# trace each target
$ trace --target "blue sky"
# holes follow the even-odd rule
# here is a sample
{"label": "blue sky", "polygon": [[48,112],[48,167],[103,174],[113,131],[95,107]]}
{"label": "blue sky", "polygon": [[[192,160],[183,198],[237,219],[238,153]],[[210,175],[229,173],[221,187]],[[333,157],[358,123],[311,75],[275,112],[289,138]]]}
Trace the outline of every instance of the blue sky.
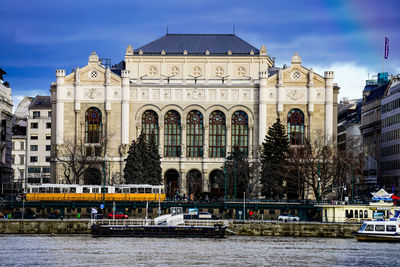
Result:
{"label": "blue sky", "polygon": [[4,78],[11,83],[13,98],[16,104],[24,95],[49,94],[49,86],[55,79],[55,70],[61,68],[70,72],[73,68],[86,65],[89,53],[95,50],[100,57],[111,58],[113,64],[122,61],[127,45],[131,44],[136,48],[164,35],[168,24],[169,33],[232,33],[233,24],[237,35],[258,48],[265,44],[269,53],[277,59],[277,65],[289,64],[291,56],[297,51],[302,58],[302,64],[307,67],[313,67],[316,72],[323,74],[323,70],[334,70],[341,90],[340,97],[359,98],[368,75],[373,75],[382,70],[384,36],[390,38],[390,49],[389,58],[385,63],[385,71],[394,74],[400,73],[400,1],[362,0],[331,1],[327,0],[316,1],[310,0],[245,1],[157,0],[138,1],[118,0],[77,1],[45,0],[30,1],[14,0],[0,0],[0,66],[9,74]]}

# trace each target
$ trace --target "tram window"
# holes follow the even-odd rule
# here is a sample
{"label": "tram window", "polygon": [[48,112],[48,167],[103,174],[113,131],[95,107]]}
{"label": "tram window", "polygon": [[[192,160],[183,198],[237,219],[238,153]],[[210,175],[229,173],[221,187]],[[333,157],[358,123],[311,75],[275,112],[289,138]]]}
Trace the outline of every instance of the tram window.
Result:
{"label": "tram window", "polygon": [[92,188],[92,193],[99,193],[99,188]]}
{"label": "tram window", "polygon": [[90,193],[90,188],[88,187],[83,187],[83,188],[82,192],[85,193]]}
{"label": "tram window", "polygon": [[32,192],[34,193],[38,193],[39,191],[39,189],[37,188],[32,188]]}
{"label": "tram window", "polygon": [[354,212],[355,218],[358,218],[358,210],[355,210],[355,214]]}
{"label": "tram window", "polygon": [[39,193],[45,193],[45,188],[39,188]]}
{"label": "tram window", "polygon": [[107,188],[102,188],[101,191],[103,193],[108,193],[108,188],[106,187]]}
{"label": "tram window", "polygon": [[60,193],[61,189],[59,187],[55,187],[57,188],[54,188],[54,193]]}
{"label": "tram window", "polygon": [[359,212],[359,217],[362,218],[363,218],[363,211],[361,209]]}
{"label": "tram window", "polygon": [[152,193],[152,188],[145,188],[145,193]]}
{"label": "tram window", "polygon": [[366,210],[364,210],[364,218],[368,218],[368,211]]}
{"label": "tram window", "polygon": [[164,188],[161,189],[161,194],[164,194]]}
{"label": "tram window", "polygon": [[396,232],[396,225],[387,225],[386,227],[386,231],[389,232]]}
{"label": "tram window", "polygon": [[129,188],[123,188],[123,193],[129,193]]}
{"label": "tram window", "polygon": [[62,193],[68,193],[68,188],[62,188]]}
{"label": "tram window", "polygon": [[70,189],[70,193],[76,193],[76,187],[71,187]]}
{"label": "tram window", "polygon": [[138,193],[144,193],[144,188],[138,188]]}
{"label": "tram window", "polygon": [[152,193],[159,193],[159,189],[157,188],[153,188],[152,191]]}
{"label": "tram window", "polygon": [[383,231],[381,232],[385,231],[385,226],[383,225],[375,225],[375,231]]}
{"label": "tram window", "polygon": [[366,231],[374,231],[374,225],[368,225],[365,230]]}
{"label": "tram window", "polygon": [[137,188],[130,188],[130,193],[137,193]]}
{"label": "tram window", "polygon": [[46,193],[52,193],[53,192],[53,188],[49,187],[46,188]]}
{"label": "tram window", "polygon": [[115,193],[122,193],[122,189],[118,187],[115,188]]}

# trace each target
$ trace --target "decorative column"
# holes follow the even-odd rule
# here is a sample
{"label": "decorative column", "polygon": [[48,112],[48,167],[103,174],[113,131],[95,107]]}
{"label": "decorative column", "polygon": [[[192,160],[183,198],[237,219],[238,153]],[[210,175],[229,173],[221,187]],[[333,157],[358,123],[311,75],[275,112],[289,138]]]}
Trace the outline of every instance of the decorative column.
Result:
{"label": "decorative column", "polygon": [[267,81],[268,71],[266,70],[264,71],[260,71],[259,74],[260,83],[259,86],[259,141],[259,145],[261,145],[267,133],[267,126],[266,122],[267,114],[267,107],[266,103],[267,99]]}
{"label": "decorative column", "polygon": [[278,74],[278,82],[276,96],[277,94],[277,109],[278,117],[282,117],[281,116],[283,112],[283,99],[284,95],[283,88],[284,87],[283,82],[283,70],[281,69],[279,69]]}
{"label": "decorative column", "polygon": [[125,144],[128,145],[129,143],[129,130],[130,126],[129,121],[129,108],[130,96],[129,75],[129,70],[123,70],[121,71],[122,81],[122,108],[121,129],[121,144]]}
{"label": "decorative column", "polygon": [[204,127],[204,136],[203,153],[203,158],[205,158],[205,159],[209,157],[209,126],[207,122]]}
{"label": "decorative column", "polygon": [[209,187],[209,173],[208,169],[204,168],[204,165],[203,167],[203,192],[210,192]]}
{"label": "decorative column", "polygon": [[308,128],[307,137],[310,141],[311,139],[312,119],[312,117],[314,110],[313,96],[314,88],[314,73],[312,68],[311,67],[309,73],[308,77],[309,81],[307,87],[307,92],[308,112],[308,118],[309,116],[308,123]]}
{"label": "decorative column", "polygon": [[63,144],[64,122],[64,100],[63,98],[64,94],[63,90],[65,77],[65,70],[58,69],[60,70],[56,70],[56,145],[60,145]]}
{"label": "decorative column", "polygon": [[[181,148],[181,161],[187,160],[186,159],[186,123],[184,122],[182,123],[181,124],[181,141],[182,139]],[[181,121],[186,121],[186,118],[183,119]]]}
{"label": "decorative column", "polygon": [[231,129],[231,125],[232,124],[228,123],[226,125],[226,153],[227,155],[231,152],[232,146],[232,142]]}
{"label": "decorative column", "polygon": [[162,115],[162,118],[159,118],[159,153],[162,159],[163,156],[164,158],[164,120],[163,122],[164,117]]}
{"label": "decorative column", "polygon": [[74,108],[75,120],[75,124],[74,139],[75,145],[77,142],[79,137],[78,132],[79,134],[79,114],[81,106],[80,107],[81,94],[82,88],[81,90],[80,74],[80,70],[78,66],[75,72],[74,92]]}
{"label": "decorative column", "polygon": [[186,176],[184,168],[184,165],[181,165],[180,168],[180,193],[181,195],[186,194],[184,195],[188,197],[187,193],[186,182]]}
{"label": "decorative column", "polygon": [[334,72],[332,71],[325,71],[324,75],[325,79],[325,144],[328,144],[333,142],[332,138],[333,134],[333,84]]}
{"label": "decorative column", "polygon": [[254,157],[253,152],[254,151],[253,136],[254,124],[252,121],[249,125],[249,151],[248,155],[251,160]]}

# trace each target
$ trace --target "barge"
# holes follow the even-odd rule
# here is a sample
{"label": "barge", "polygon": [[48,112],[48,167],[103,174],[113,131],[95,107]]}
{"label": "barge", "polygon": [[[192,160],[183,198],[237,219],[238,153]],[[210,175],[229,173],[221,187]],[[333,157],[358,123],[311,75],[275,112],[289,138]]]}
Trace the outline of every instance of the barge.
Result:
{"label": "barge", "polygon": [[176,207],[171,209],[173,213],[157,217],[153,220],[148,219],[140,220],[93,220],[91,224],[91,233],[93,237],[195,237],[218,238],[224,237],[227,228],[223,221],[215,220],[198,220],[184,219],[188,217],[182,213],[182,207]]}

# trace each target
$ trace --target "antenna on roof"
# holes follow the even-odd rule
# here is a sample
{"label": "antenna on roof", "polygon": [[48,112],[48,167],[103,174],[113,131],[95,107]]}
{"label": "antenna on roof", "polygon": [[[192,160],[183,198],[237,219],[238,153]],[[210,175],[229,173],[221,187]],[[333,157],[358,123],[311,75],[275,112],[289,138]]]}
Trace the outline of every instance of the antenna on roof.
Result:
{"label": "antenna on roof", "polygon": [[233,35],[235,35],[235,25],[233,23]]}

